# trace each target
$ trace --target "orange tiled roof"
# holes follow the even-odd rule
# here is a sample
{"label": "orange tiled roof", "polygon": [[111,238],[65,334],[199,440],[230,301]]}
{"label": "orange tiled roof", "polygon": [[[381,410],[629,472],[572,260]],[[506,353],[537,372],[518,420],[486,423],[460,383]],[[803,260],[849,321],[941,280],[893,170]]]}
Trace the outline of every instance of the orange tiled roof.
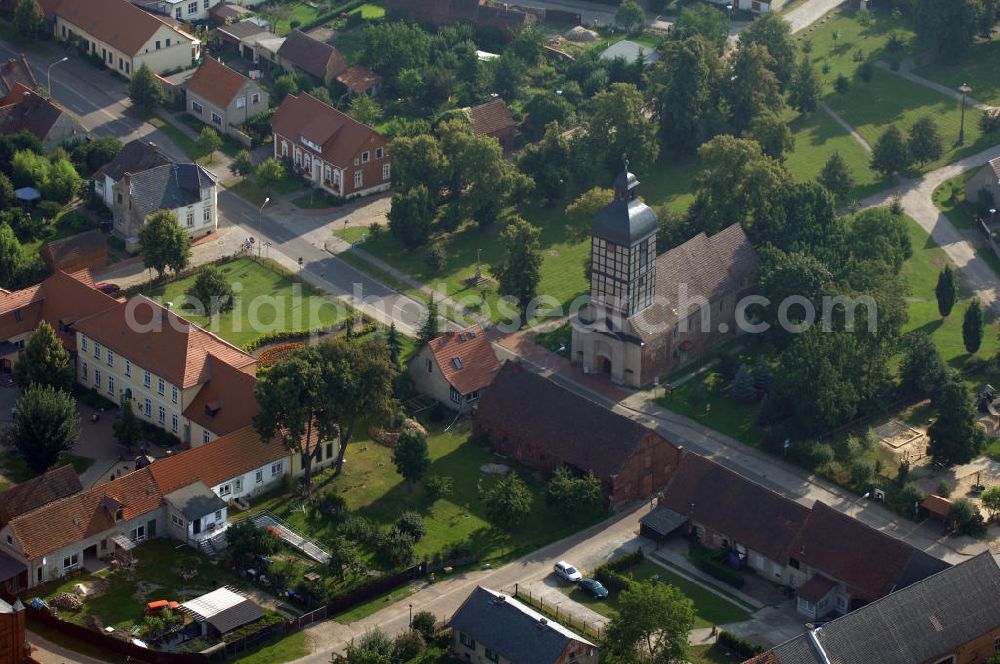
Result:
{"label": "orange tiled roof", "polygon": [[429,345],[444,378],[461,394],[467,394],[485,387],[491,383],[495,374],[501,367],[490,343],[478,324],[456,332],[450,332],[431,341]]}
{"label": "orange tiled roof", "polygon": [[277,439],[265,444],[251,425],[213,441],[169,458],[158,460],[149,467],[160,491],[165,495],[199,480],[210,488],[231,479],[287,457],[290,453]]}
{"label": "orange tiled roof", "polygon": [[471,116],[473,125],[473,133],[478,136],[489,136],[503,130],[516,126],[514,121],[504,100],[498,97],[490,102],[471,108],[469,112]]}
{"label": "orange tiled roof", "polygon": [[381,76],[363,65],[354,65],[338,75],[335,79],[345,86],[352,92],[358,94],[362,94],[381,82]]}
{"label": "orange tiled roof", "polygon": [[162,504],[162,494],[150,471],[150,466],[126,475],[117,480],[85,492],[57,500],[11,520],[9,524],[27,559],[35,559],[92,536],[107,531],[115,525],[114,517],[111,511],[100,504],[105,495],[123,505],[124,511],[123,520],[130,520],[156,510]]}
{"label": "orange tiled roof", "polygon": [[185,84],[186,89],[206,99],[222,109],[226,109],[249,79],[238,72],[226,66],[214,59],[206,56],[194,75]]}
{"label": "orange tiled roof", "polygon": [[362,146],[381,136],[371,127],[357,121],[333,107],[306,93],[297,95],[288,94],[271,118],[272,130],[296,142],[301,142],[300,136],[321,147],[323,158],[331,163],[340,167],[348,167]]}
{"label": "orange tiled roof", "polygon": [[110,45],[131,56],[138,54],[139,50],[149,41],[160,28],[165,26],[186,38],[194,39],[155,16],[140,9],[127,0],[62,0],[55,10],[55,14],[93,37]]}
{"label": "orange tiled roof", "polygon": [[256,381],[255,376],[238,369],[210,354],[209,361],[210,377],[184,411],[184,416],[207,429],[218,436],[226,435],[251,424],[252,419],[260,410],[254,392]]}
{"label": "orange tiled roof", "polygon": [[76,325],[76,329],[139,366],[167,380],[183,389],[205,382],[210,378],[209,356],[213,355],[223,362],[249,372],[255,372],[256,359],[238,348],[170,311],[156,302],[144,296],[138,296],[128,301],[79,321]]}

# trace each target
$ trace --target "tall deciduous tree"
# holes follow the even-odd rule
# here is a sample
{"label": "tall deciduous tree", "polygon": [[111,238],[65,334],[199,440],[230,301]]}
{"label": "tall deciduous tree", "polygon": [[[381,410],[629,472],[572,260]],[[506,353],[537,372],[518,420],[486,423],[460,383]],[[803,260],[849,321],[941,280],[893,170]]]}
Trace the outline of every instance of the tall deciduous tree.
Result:
{"label": "tall deciduous tree", "polygon": [[426,133],[412,137],[400,137],[392,141],[391,152],[393,158],[392,173],[394,190],[407,189],[420,185],[425,186],[436,204],[442,189],[449,180],[451,168],[450,160],[443,151],[440,142],[433,136]]}
{"label": "tall deciduous tree", "polygon": [[544,135],[539,142],[527,145],[521,152],[517,164],[523,173],[534,181],[535,191],[545,203],[560,199],[565,195],[574,177],[574,165],[572,161],[572,148],[569,140],[562,135],[562,130],[558,122],[552,122],[547,127]]}
{"label": "tall deciduous tree", "polygon": [[24,261],[24,253],[20,243],[10,225],[6,223],[0,223],[0,285],[9,288],[15,285],[17,279]]}
{"label": "tall deciduous tree", "polygon": [[375,99],[365,94],[360,94],[351,101],[348,114],[357,121],[367,125],[373,125],[381,118],[383,112],[381,107]]}
{"label": "tall deciduous tree", "polygon": [[29,468],[40,475],[55,465],[62,453],[72,450],[79,437],[80,421],[75,401],[68,393],[48,385],[36,385],[27,388],[17,403],[10,439],[12,444]]}
{"label": "tall deciduous tree", "polygon": [[209,163],[214,163],[214,153],[222,147],[222,140],[218,132],[211,127],[206,126],[201,131],[197,139],[197,143],[200,149],[206,153]]}
{"label": "tall deciduous tree", "polygon": [[765,154],[779,161],[783,161],[786,153],[791,151],[794,147],[794,138],[786,121],[772,111],[767,111],[755,117],[750,125],[750,137],[758,142]]}
{"label": "tall deciduous tree", "polygon": [[342,472],[346,451],[359,421],[368,420],[377,421],[391,413],[394,406],[393,385],[398,370],[391,362],[388,349],[381,339],[371,336],[365,338],[350,340],[338,336],[315,347],[320,361],[322,379],[320,399],[323,406],[319,419],[319,431],[324,439],[331,439],[336,433],[339,445],[336,467],[337,474]]}
{"label": "tall deciduous tree", "polygon": [[932,339],[926,333],[912,332],[903,345],[903,356],[899,368],[901,388],[907,394],[919,397],[935,397],[948,378],[948,369]]}
{"label": "tall deciduous tree", "polygon": [[773,58],[764,45],[752,43],[738,49],[732,61],[726,93],[730,108],[730,124],[738,131],[744,131],[749,128],[754,118],[766,111],[780,112],[784,105],[784,99],[781,93],[780,81],[773,71]]}
{"label": "tall deciduous tree", "polygon": [[593,159],[605,165],[609,172],[618,172],[621,168],[623,155],[627,155],[635,171],[642,171],[651,166],[659,154],[659,148],[656,138],[656,126],[648,117],[643,96],[634,85],[627,83],[614,83],[608,91],[598,93],[592,100],[592,112],[587,132],[586,143]]}
{"label": "tall deciduous tree", "polygon": [[[725,122],[720,106],[723,64],[713,43],[702,35],[693,35],[686,39],[665,41],[660,47],[661,59],[650,71],[650,87],[655,113],[658,120],[661,146],[687,152],[692,151],[711,136]],[[710,12],[716,10],[706,7]]]}
{"label": "tall deciduous tree", "polygon": [[825,163],[817,179],[836,199],[843,200],[850,192],[854,185],[854,179],[846,160],[837,152],[833,152]]}
{"label": "tall deciduous tree", "polygon": [[948,318],[953,308],[957,298],[958,290],[954,272],[949,265],[945,265],[939,276],[935,290],[936,298],[940,315]]}
{"label": "tall deciduous tree", "polygon": [[166,94],[161,82],[144,62],[139,68],[135,70],[128,86],[129,97],[135,106],[145,112],[150,112],[156,107],[164,103]]}
{"label": "tall deciduous tree", "polygon": [[189,298],[193,299],[208,316],[226,312],[232,310],[234,303],[234,292],[226,277],[218,267],[213,265],[208,265],[200,269],[193,283],[186,293]]}
{"label": "tall deciduous tree", "polygon": [[980,348],[982,341],[984,320],[982,306],[978,298],[973,298],[966,310],[963,321],[962,332],[963,341],[966,351],[971,354],[976,353]]}
{"label": "tall deciduous tree", "polygon": [[623,661],[645,664],[670,664],[689,661],[688,633],[694,627],[695,617],[693,602],[678,589],[670,584],[641,581],[620,593],[618,614],[607,624],[605,638],[608,649]]}
{"label": "tall deciduous tree", "polygon": [[735,222],[742,222],[745,228],[752,228],[755,222],[773,216],[773,210],[781,204],[780,192],[790,177],[780,163],[764,154],[757,141],[736,138],[730,135],[720,135],[700,147],[698,152],[704,170],[696,177],[696,199],[687,213],[692,228],[712,234]]}
{"label": "tall deciduous tree", "polygon": [[423,70],[428,62],[431,43],[430,37],[419,25],[397,21],[381,23],[370,23],[365,27],[361,54],[362,62],[384,76],[394,78],[399,71],[407,69]]}
{"label": "tall deciduous tree", "polygon": [[768,12],[755,18],[740,34],[739,41],[740,47],[757,44],[765,47],[772,58],[769,66],[775,74],[783,88],[791,80],[797,49],[792,38],[790,24],[781,16],[777,13]]}
{"label": "tall deciduous tree", "polygon": [[882,134],[876,142],[872,150],[871,165],[872,169],[878,172],[884,177],[890,177],[905,170],[910,165],[910,156],[907,144],[902,133],[896,125],[890,125]]}
{"label": "tall deciduous tree", "polygon": [[918,0],[915,4],[914,18],[917,32],[921,39],[935,48],[948,60],[952,60],[967,50],[984,25],[995,17],[996,8],[992,2],[986,3],[982,0],[952,0],[948,2],[936,2],[932,0]]}
{"label": "tall deciduous tree", "polygon": [[676,40],[683,40],[697,35],[703,37],[715,46],[717,54],[721,54],[725,47],[731,25],[728,17],[720,9],[708,4],[697,4],[683,8],[673,25],[669,34],[670,38]]}
{"label": "tall deciduous tree", "polygon": [[500,528],[509,529],[513,527],[530,513],[533,501],[532,493],[524,481],[515,472],[510,472],[487,489],[480,488],[488,520]]}
{"label": "tall deciduous tree", "polygon": [[637,32],[643,28],[645,24],[645,14],[642,8],[636,0],[622,0],[615,14],[615,24],[624,31],[631,34]]}
{"label": "tall deciduous tree", "polygon": [[254,428],[263,441],[280,440],[284,447],[302,459],[303,477],[306,494],[311,496],[312,462],[323,439],[318,424],[319,414],[324,408],[321,402],[323,375],[312,348],[299,351],[272,366],[255,385],[255,397],[261,407],[260,411],[253,419]]}
{"label": "tall deciduous tree", "polygon": [[501,234],[501,240],[504,250],[504,255],[499,265],[494,268],[493,273],[499,283],[498,293],[511,298],[516,302],[522,316],[527,315],[530,304],[537,294],[537,290],[541,277],[540,271],[542,260],[539,248],[540,229],[530,224],[518,216],[509,221],[507,226]]}
{"label": "tall deciduous tree", "polygon": [[37,0],[21,0],[17,5],[13,17],[13,23],[16,30],[17,34],[25,38],[32,38],[41,35],[45,28],[45,15],[40,5]]}
{"label": "tall deciduous tree", "polygon": [[415,483],[419,482],[429,468],[431,463],[426,439],[424,435],[418,431],[412,429],[408,429],[402,432],[393,450],[393,462],[398,473],[408,482],[411,489]]}
{"label": "tall deciduous tree", "polygon": [[14,377],[19,386],[23,388],[34,385],[51,386],[61,390],[70,390],[74,377],[74,366],[66,349],[60,341],[51,325],[43,320],[32,334],[25,346],[23,353],[14,366]]}
{"label": "tall deciduous tree", "polygon": [[975,408],[967,387],[960,381],[950,381],[943,386],[935,403],[937,417],[928,429],[929,444],[928,453],[935,461],[949,466],[968,463],[979,454],[986,440],[986,432],[977,424]]}
{"label": "tall deciduous tree", "polygon": [[789,102],[792,107],[804,113],[815,111],[818,107],[822,91],[821,83],[812,64],[807,56],[803,55],[795,69],[793,77],[789,87]]}
{"label": "tall deciduous tree", "polygon": [[285,169],[282,163],[273,158],[269,158],[258,166],[255,172],[255,178],[258,184],[263,187],[266,193],[270,193],[271,188],[281,181],[285,176]]}
{"label": "tall deciduous tree", "polygon": [[131,400],[126,400],[121,405],[121,414],[119,418],[113,422],[112,426],[113,432],[118,443],[124,447],[130,452],[138,445],[142,438],[143,434],[143,428],[142,423],[135,414],[133,405]]}
{"label": "tall deciduous tree", "polygon": [[145,266],[156,270],[161,279],[168,268],[176,272],[183,270],[188,264],[191,252],[191,240],[187,233],[180,225],[174,213],[168,210],[159,210],[149,215],[139,234]]}
{"label": "tall deciduous tree", "polygon": [[421,184],[407,189],[397,189],[393,192],[390,209],[387,215],[390,230],[395,238],[406,247],[413,248],[425,244],[429,238],[434,213],[434,209],[430,194],[425,186]]}
{"label": "tall deciduous tree", "polygon": [[239,151],[233,159],[229,166],[229,170],[233,175],[246,176],[253,174],[254,169],[251,156],[248,150],[244,149]]}
{"label": "tall deciduous tree", "polygon": [[911,158],[920,165],[939,159],[943,153],[943,143],[937,123],[931,116],[923,116],[911,126],[907,146]]}

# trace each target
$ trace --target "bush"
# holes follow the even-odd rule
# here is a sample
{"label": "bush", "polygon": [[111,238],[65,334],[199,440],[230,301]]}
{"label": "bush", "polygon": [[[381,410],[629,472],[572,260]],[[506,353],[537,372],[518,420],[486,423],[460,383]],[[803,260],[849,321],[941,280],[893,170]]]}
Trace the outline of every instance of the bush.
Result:
{"label": "bush", "polygon": [[56,201],[44,200],[38,204],[37,208],[43,218],[47,220],[53,220],[59,213],[62,209],[62,205]]}
{"label": "bush", "polygon": [[407,662],[416,658],[422,654],[426,648],[425,640],[422,634],[414,630],[398,633],[393,642],[393,649],[394,661]]}
{"label": "bush", "polygon": [[429,248],[425,258],[425,262],[428,268],[432,273],[437,274],[441,273],[445,268],[447,264],[447,255],[443,247],[439,244],[434,244]]}
{"label": "bush", "polygon": [[453,490],[454,480],[450,476],[429,475],[424,482],[426,492],[429,498],[433,501],[450,496]]}
{"label": "bush", "polygon": [[358,515],[350,515],[344,519],[340,526],[339,530],[342,535],[356,542],[363,543],[367,543],[372,542],[376,535],[376,529],[373,523],[365,517]]}
{"label": "bush", "polygon": [[816,469],[834,461],[835,456],[833,447],[830,444],[817,441],[807,441],[798,445],[794,445],[790,448],[791,456],[794,460],[804,467],[810,469]]}
{"label": "bush", "polygon": [[404,511],[395,521],[393,527],[403,533],[412,537],[414,542],[420,541],[425,535],[427,530],[422,518],[419,514],[413,511]]}
{"label": "bush", "polygon": [[394,569],[407,565],[412,561],[414,554],[414,540],[410,535],[394,527],[386,531],[378,534],[375,541],[375,550],[376,558],[385,568]]}
{"label": "bush", "polygon": [[437,629],[437,620],[434,614],[428,611],[419,611],[413,615],[411,626],[413,630],[419,633],[423,636],[425,641],[431,641]]}
{"label": "bush", "polygon": [[874,75],[874,68],[871,62],[867,61],[862,64],[858,69],[858,74],[861,79],[866,83],[871,82]]}
{"label": "bush", "polygon": [[604,585],[610,593],[618,593],[624,590],[631,589],[634,582],[629,578],[620,573],[610,569],[606,566],[601,566],[594,571],[593,577]]}
{"label": "bush", "polygon": [[993,109],[983,113],[980,117],[979,124],[980,130],[985,134],[992,133],[1000,130],[1000,109]]}
{"label": "bush", "polygon": [[605,564],[604,567],[617,572],[621,572],[642,563],[645,559],[645,555],[643,549],[638,549]]}
{"label": "bush", "polygon": [[953,530],[956,535],[963,535],[978,536],[984,533],[986,529],[983,517],[978,507],[963,498],[955,501],[948,510],[948,520],[952,525]]}
{"label": "bush", "polygon": [[850,85],[848,78],[845,75],[841,74],[836,77],[835,83],[835,88],[838,93],[842,94],[846,94],[849,89]]}
{"label": "bush", "polygon": [[946,498],[950,497],[952,493],[953,487],[946,481],[943,480],[939,482],[937,489],[937,495]]}
{"label": "bush", "polygon": [[730,632],[724,630],[719,633],[716,641],[734,654],[746,659],[754,657],[764,652],[764,648],[759,645],[750,642]]}
{"label": "bush", "polygon": [[870,460],[862,458],[857,458],[850,464],[850,473],[852,482],[857,488],[862,488],[871,483],[875,474],[875,469],[874,465]]}
{"label": "bush", "polygon": [[724,563],[709,557],[704,557],[694,560],[697,567],[711,576],[732,586],[739,589],[743,587],[745,583],[745,579],[741,574]]}

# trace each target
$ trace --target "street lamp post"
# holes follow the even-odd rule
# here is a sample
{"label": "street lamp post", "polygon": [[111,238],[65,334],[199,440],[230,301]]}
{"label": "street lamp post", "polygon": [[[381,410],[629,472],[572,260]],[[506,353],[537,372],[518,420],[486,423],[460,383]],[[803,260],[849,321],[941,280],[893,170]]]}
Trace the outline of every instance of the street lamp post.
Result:
{"label": "street lamp post", "polygon": [[409,605],[408,603],[409,613],[409,626],[412,630],[412,611],[413,605],[411,602]]}
{"label": "street lamp post", "polygon": [[960,131],[957,145],[964,145],[964,122],[965,114],[966,98],[972,91],[971,87],[964,82],[958,89],[961,94],[961,106],[960,127]]}
{"label": "street lamp post", "polygon": [[731,3],[727,3],[726,6],[727,11],[729,18],[731,24],[732,21],[732,16],[733,4]]}
{"label": "street lamp post", "polygon": [[64,56],[64,57],[50,64],[47,69],[47,88],[50,98],[54,96],[52,91],[51,82],[51,71],[53,67],[66,61],[69,60],[69,56]]}
{"label": "street lamp post", "polygon": [[258,258],[262,257],[261,256],[261,248],[262,242],[261,238],[262,234],[262,211],[265,206],[269,203],[270,199],[269,197],[266,197],[260,207],[258,211],[258,237],[257,241],[258,251]]}

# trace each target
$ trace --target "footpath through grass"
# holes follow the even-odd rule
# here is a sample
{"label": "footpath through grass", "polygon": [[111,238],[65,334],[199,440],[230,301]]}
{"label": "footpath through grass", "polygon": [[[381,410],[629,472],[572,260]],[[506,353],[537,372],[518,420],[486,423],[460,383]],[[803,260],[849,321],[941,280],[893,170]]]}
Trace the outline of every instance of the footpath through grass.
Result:
{"label": "footpath through grass", "polygon": [[194,283],[196,275],[147,288],[144,294],[164,302],[172,302],[176,312],[233,344],[241,347],[261,335],[276,332],[303,332],[335,324],[343,319],[348,312],[343,304],[335,304],[316,289],[298,281],[290,275],[249,258],[242,258],[219,266],[227,281],[236,291],[236,303],[232,311],[209,317],[199,314],[198,309],[184,307],[186,290]]}
{"label": "footpath through grass", "polygon": [[959,56],[951,61],[941,58],[914,70],[914,73],[956,90],[964,83],[972,88],[971,96],[980,101],[995,106],[1000,106],[1000,76],[997,71],[997,67],[1000,62],[1000,40],[994,39],[975,44]]}

